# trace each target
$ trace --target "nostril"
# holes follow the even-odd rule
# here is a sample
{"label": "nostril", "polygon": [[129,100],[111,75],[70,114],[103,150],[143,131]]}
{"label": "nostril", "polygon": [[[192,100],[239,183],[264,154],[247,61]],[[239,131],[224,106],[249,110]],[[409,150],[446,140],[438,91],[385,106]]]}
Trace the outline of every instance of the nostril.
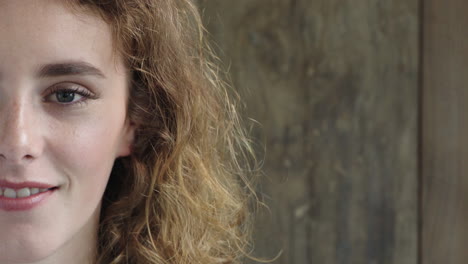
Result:
{"label": "nostril", "polygon": [[15,160],[13,154],[9,157],[7,159],[7,156],[3,154],[0,154],[0,160],[9,160],[14,162],[18,162],[25,161],[30,162],[35,159],[34,155],[30,155],[30,154],[25,155],[19,160]]}
{"label": "nostril", "polygon": [[25,157],[23,158],[30,160],[28,159],[33,159],[33,156],[31,155],[25,155]]}

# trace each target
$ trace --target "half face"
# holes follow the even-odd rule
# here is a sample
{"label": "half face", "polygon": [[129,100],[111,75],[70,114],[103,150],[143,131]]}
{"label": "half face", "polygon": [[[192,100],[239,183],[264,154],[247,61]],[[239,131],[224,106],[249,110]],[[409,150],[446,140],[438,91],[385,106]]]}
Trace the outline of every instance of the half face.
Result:
{"label": "half face", "polygon": [[108,25],[96,16],[72,12],[58,1],[44,0],[0,0],[0,235],[0,263],[33,263],[41,261],[49,263],[83,263],[95,249],[97,225],[101,201],[114,161],[117,157],[129,155],[134,128],[126,121],[127,85],[127,74],[120,57],[113,53],[111,31]]}

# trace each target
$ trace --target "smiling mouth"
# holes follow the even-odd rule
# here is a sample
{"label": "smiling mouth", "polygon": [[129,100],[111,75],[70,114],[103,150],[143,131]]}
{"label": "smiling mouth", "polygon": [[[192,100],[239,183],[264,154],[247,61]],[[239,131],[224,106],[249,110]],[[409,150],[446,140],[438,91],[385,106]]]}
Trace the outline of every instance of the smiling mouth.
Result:
{"label": "smiling mouth", "polygon": [[37,194],[46,192],[48,191],[57,189],[59,187],[45,188],[32,188],[26,187],[19,189],[15,189],[3,187],[0,187],[0,197],[13,198],[26,198]]}

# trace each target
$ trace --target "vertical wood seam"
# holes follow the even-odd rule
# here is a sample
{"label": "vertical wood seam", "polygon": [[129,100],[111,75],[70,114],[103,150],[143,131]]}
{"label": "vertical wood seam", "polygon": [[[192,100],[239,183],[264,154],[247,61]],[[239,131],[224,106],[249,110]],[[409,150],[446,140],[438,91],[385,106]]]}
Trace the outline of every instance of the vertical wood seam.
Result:
{"label": "vertical wood seam", "polygon": [[419,21],[418,46],[419,51],[418,52],[418,82],[417,110],[417,173],[417,212],[417,225],[416,229],[417,235],[417,250],[416,257],[417,255],[416,263],[423,264],[423,248],[422,244],[423,240],[423,227],[423,186],[424,181],[423,168],[423,119],[424,111],[423,113],[424,91],[424,40],[425,18],[424,0],[419,0],[419,10],[418,17]]}

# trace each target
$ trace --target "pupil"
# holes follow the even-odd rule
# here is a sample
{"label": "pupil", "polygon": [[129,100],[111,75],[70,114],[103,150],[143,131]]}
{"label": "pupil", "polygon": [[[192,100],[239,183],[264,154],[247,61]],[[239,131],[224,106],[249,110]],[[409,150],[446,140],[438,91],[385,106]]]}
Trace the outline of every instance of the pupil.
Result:
{"label": "pupil", "polygon": [[57,92],[56,97],[59,102],[65,102],[63,103],[72,102],[74,98],[74,93],[72,92]]}

